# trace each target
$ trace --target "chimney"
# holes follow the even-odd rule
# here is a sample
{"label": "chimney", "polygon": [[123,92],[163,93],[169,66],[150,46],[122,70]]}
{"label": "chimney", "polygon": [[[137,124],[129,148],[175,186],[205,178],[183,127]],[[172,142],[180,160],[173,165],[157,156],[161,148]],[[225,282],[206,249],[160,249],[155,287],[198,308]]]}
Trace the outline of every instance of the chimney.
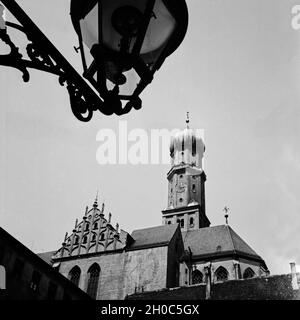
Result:
{"label": "chimney", "polygon": [[298,282],[297,279],[296,266],[295,262],[291,262],[290,265],[291,269],[292,281],[292,286],[293,290],[298,290],[299,288]]}

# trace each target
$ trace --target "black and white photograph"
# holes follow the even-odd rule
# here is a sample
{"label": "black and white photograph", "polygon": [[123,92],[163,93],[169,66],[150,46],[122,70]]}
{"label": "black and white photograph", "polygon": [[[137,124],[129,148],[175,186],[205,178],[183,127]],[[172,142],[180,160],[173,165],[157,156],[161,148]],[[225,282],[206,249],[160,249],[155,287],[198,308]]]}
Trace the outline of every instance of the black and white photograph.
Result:
{"label": "black and white photograph", "polygon": [[178,315],[189,317],[201,314],[200,309],[210,300],[300,300],[300,0],[0,0],[0,306],[11,301],[75,300],[79,303],[97,302],[97,315],[104,320],[164,315],[166,319]]}

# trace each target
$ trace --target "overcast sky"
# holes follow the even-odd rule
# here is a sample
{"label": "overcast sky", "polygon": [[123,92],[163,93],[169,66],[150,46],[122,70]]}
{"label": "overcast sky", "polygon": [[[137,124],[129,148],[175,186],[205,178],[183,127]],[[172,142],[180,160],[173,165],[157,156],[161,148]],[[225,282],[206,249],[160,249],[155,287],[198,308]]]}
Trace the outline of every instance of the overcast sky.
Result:
{"label": "overcast sky", "polygon": [[[229,224],[264,259],[272,274],[289,272],[289,261],[300,263],[300,111],[300,55],[299,48],[300,32],[291,27],[291,9],[298,1],[283,0],[187,0],[190,20],[187,35],[179,49],[169,57],[142,95],[143,108],[121,117],[107,117],[97,113],[89,123],[81,123],[71,113],[67,89],[60,87],[55,76],[32,71],[30,83],[24,84],[18,71],[0,66],[0,146],[1,150],[0,209],[1,226],[35,252],[55,250],[59,248],[66,232],[71,232],[76,218],[82,219],[86,205],[91,206],[99,188],[100,202],[105,201],[107,212],[112,212],[112,221],[127,231],[161,224],[161,210],[167,206],[167,165],[99,165],[96,160],[96,153],[100,143],[96,141],[96,135],[102,128],[111,128],[118,134],[119,120],[128,120],[128,130],[139,128],[147,130],[165,128],[185,128],[185,112],[190,111],[191,127],[205,129],[205,157],[207,215],[213,225],[225,224],[223,208],[226,204],[230,209]],[[80,70],[80,56],[72,49],[77,43],[69,16],[69,0],[20,0],[17,1],[75,67]],[[23,48],[26,42],[24,38],[13,34]]]}

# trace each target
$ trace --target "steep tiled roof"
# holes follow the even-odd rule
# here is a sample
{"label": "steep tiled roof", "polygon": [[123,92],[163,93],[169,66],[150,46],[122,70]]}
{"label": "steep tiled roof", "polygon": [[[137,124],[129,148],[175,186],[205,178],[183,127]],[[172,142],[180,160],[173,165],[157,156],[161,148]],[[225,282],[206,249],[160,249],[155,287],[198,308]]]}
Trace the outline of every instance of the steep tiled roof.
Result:
{"label": "steep tiled roof", "polygon": [[164,225],[150,228],[135,230],[132,232],[131,236],[134,240],[134,241],[128,249],[131,250],[131,249],[135,249],[147,247],[154,247],[159,245],[168,244],[171,240],[178,226],[177,224],[171,224],[169,225]]}
{"label": "steep tiled roof", "polygon": [[243,239],[234,232],[230,226],[226,225],[219,225],[221,226],[216,226],[204,228],[197,230],[191,230],[186,232],[182,232],[183,241],[186,249],[190,248],[194,256],[218,256],[226,253],[239,254],[246,255],[256,259],[263,260]]}
{"label": "steep tiled roof", "polygon": [[52,260],[52,256],[57,252],[55,251],[48,251],[50,252],[38,253],[37,256],[49,264],[52,265],[51,260]]}

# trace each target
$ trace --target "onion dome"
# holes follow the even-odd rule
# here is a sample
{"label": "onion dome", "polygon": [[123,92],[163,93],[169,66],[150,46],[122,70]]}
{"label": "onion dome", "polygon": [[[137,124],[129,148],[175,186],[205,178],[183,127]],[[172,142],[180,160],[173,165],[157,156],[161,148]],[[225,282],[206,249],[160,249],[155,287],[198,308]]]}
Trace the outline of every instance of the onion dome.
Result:
{"label": "onion dome", "polygon": [[183,130],[178,132],[171,138],[170,147],[170,154],[172,161],[172,166],[183,165],[183,164],[190,165],[198,167],[202,169],[202,160],[205,149],[205,146],[203,141],[201,135],[202,130],[198,129],[194,130],[189,128],[188,123],[189,125],[189,117],[186,121],[188,127]]}

